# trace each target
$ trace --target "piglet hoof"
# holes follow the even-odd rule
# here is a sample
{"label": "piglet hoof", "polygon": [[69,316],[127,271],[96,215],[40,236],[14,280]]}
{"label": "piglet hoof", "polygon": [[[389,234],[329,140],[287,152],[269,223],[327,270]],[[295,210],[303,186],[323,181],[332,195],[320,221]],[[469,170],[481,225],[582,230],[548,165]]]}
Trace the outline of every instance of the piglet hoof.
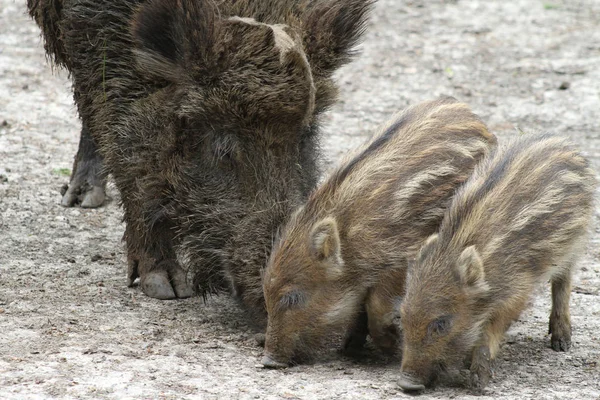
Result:
{"label": "piglet hoof", "polygon": [[348,331],[344,339],[342,351],[345,355],[352,357],[357,357],[361,356],[367,340],[367,336],[369,332],[368,325],[368,320],[367,313],[363,310],[358,315],[357,319]]}
{"label": "piglet hoof", "polygon": [[561,352],[565,352],[569,351],[571,346],[571,342],[570,335],[567,337],[559,335],[553,333],[551,337],[551,346],[554,351]]}
{"label": "piglet hoof", "polygon": [[371,334],[372,339],[375,344],[384,354],[388,354],[392,355],[397,354],[401,352],[400,348],[401,338],[401,334],[396,328],[396,326],[393,325],[386,327],[379,332]]}
{"label": "piglet hoof", "polygon": [[425,389],[425,385],[420,381],[409,375],[402,373],[398,384],[403,391],[410,392],[416,392],[421,391]]}
{"label": "piglet hoof", "polygon": [[554,351],[561,352],[565,352],[570,350],[571,344],[571,328],[570,323],[559,318],[552,318],[551,316],[549,327],[549,333],[551,333],[551,346]]}
{"label": "piglet hoof", "polygon": [[362,334],[352,333],[345,339],[343,346],[343,353],[349,356],[356,357],[362,355],[363,350],[366,342],[366,335]]}
{"label": "piglet hoof", "polygon": [[268,355],[264,355],[261,361],[264,367],[269,368],[278,369],[285,368],[289,367],[287,363],[283,363],[275,360],[270,356]]}
{"label": "piglet hoof", "polygon": [[169,279],[167,271],[161,270],[159,271],[153,271],[146,274],[141,277],[141,286],[142,290],[147,296],[158,299],[163,300],[175,299],[177,297]]}
{"label": "piglet hoof", "polygon": [[481,346],[474,351],[470,369],[470,379],[469,377],[470,388],[476,393],[481,393],[488,384],[492,376],[490,349],[486,346]]}
{"label": "piglet hoof", "polygon": [[469,383],[470,388],[473,392],[477,394],[481,394],[489,382],[490,378],[489,374],[483,370],[479,370],[475,371],[471,369]]}

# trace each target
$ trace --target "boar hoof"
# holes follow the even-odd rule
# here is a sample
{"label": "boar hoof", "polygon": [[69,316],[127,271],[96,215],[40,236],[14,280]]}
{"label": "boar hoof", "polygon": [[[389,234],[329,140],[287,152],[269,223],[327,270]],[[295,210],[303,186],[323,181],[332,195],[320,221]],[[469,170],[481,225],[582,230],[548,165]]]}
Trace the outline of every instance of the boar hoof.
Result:
{"label": "boar hoof", "polygon": [[178,298],[187,298],[192,297],[195,293],[193,287],[188,283],[186,271],[176,264],[171,268],[169,269],[170,281],[175,293]]}
{"label": "boar hoof", "polygon": [[156,270],[147,273],[142,276],[140,281],[142,290],[149,297],[165,300],[179,298],[187,298],[194,295],[194,289],[187,283],[185,271],[179,267],[175,267],[168,270],[164,269]]}
{"label": "boar hoof", "polygon": [[262,359],[262,363],[264,367],[269,368],[275,368],[279,369],[283,368],[287,368],[289,365],[286,363],[279,362],[275,360],[268,355],[264,355]]}
{"label": "boar hoof", "polygon": [[[165,300],[180,298],[187,298],[193,296],[195,293],[192,287],[188,283],[186,277],[186,272],[174,262],[169,260],[165,260],[157,265],[157,269],[140,275],[140,285],[143,292],[150,297]],[[128,279],[128,287],[134,286],[135,280],[139,275],[138,261],[129,262]]]}
{"label": "boar hoof", "polygon": [[104,187],[94,186],[90,190],[85,193],[81,201],[81,208],[96,208],[102,205],[106,197]]}
{"label": "boar hoof", "polygon": [[424,384],[412,377],[408,375],[404,374],[402,374],[400,379],[398,382],[398,384],[402,390],[407,391],[420,391],[425,389],[425,388]]}
{"label": "boar hoof", "polygon": [[64,207],[72,207],[78,204],[83,208],[96,208],[102,205],[106,196],[104,187],[100,186],[91,186],[85,182],[81,182],[77,180],[75,176],[70,185],[65,185],[61,190],[62,196],[61,205]]}
{"label": "boar hoof", "polygon": [[147,296],[163,300],[174,299],[177,297],[169,279],[167,271],[154,271],[149,273],[148,273],[141,277],[141,286],[142,290]]}

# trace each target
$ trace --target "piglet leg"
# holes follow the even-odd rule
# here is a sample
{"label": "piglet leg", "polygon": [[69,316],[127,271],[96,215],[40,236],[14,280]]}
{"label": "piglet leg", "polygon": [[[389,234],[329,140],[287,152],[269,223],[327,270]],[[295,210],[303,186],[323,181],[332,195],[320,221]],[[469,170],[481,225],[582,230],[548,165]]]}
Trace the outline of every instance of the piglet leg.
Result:
{"label": "piglet leg", "polygon": [[571,287],[571,274],[569,268],[565,274],[552,278],[552,309],[549,322],[549,332],[551,335],[551,345],[553,350],[558,351],[569,351],[571,344],[571,327],[569,307]]}

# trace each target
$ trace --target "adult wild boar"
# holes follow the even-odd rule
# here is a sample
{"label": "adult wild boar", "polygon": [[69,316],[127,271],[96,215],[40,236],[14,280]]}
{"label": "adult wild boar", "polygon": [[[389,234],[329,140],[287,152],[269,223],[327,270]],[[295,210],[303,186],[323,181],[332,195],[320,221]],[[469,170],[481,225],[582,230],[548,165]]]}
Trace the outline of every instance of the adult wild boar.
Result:
{"label": "adult wild boar", "polygon": [[466,360],[471,366],[470,382],[475,390],[483,389],[491,378],[491,364],[496,356],[505,332],[526,306],[535,284],[550,277],[552,284],[552,308],[549,324],[552,348],[557,351],[568,351],[571,341],[571,328],[569,308],[571,277],[577,258],[581,255],[594,210],[595,174],[588,162],[566,139],[546,134],[522,136],[491,153],[478,165],[473,174],[457,193],[445,214],[439,232],[428,239],[408,271],[406,294],[400,308],[400,319],[403,331],[403,351],[401,387],[406,390],[420,390],[434,380],[438,372]]}
{"label": "adult wild boar", "polygon": [[[495,138],[467,105],[447,97],[416,105],[397,115],[383,127],[371,141],[344,161],[291,218],[274,248],[264,276],[264,288],[268,319],[263,364],[268,367],[284,367],[319,348],[325,337],[351,329],[348,344],[361,345],[367,330],[377,345],[388,351],[393,351],[400,336],[393,324],[394,305],[403,293],[407,259],[413,258],[424,240],[438,228],[447,205],[456,188],[468,178],[478,160],[495,144]],[[361,325],[365,323],[361,310],[366,307],[368,329]]]}
{"label": "adult wild boar", "polygon": [[143,291],[152,298],[169,299],[193,294],[186,282],[186,269],[191,269],[196,289],[202,294],[228,287],[249,307],[265,315],[260,270],[265,265],[276,229],[287,217],[291,209],[304,199],[316,182],[320,115],[334,100],[336,92],[330,75],[349,58],[362,32],[372,0],[288,0],[274,1],[150,0],[29,0],[30,11],[42,29],[48,53],[71,73],[77,106],[84,126],[94,140],[120,192],[126,225],[125,236],[129,263],[128,280],[130,285],[139,275]]}

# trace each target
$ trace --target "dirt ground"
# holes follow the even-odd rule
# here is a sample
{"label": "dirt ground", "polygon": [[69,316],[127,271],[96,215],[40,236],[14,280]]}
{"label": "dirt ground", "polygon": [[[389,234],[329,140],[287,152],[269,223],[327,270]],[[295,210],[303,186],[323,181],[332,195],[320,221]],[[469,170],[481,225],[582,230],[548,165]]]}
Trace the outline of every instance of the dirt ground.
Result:
{"label": "dirt ground", "polygon": [[[80,129],[66,73],[52,70],[46,62],[38,28],[25,15],[25,0],[0,0],[0,399],[68,398],[333,399],[387,399],[408,397],[395,384],[399,368],[398,360],[387,360],[372,351],[362,360],[347,359],[331,347],[318,363],[284,370],[265,370],[259,367],[261,351],[235,302],[224,296],[210,299],[206,305],[200,298],[175,301],[159,301],[145,297],[138,288],[125,287],[125,257],[120,239],[124,228],[114,186],[108,187],[112,201],[100,209],[61,208],[59,189],[68,179]],[[600,161],[600,0],[446,0],[379,0],[358,59],[338,73],[341,100],[327,116],[323,145],[331,164],[347,150],[364,140],[375,126],[406,105],[443,94],[452,95],[471,104],[501,140],[518,132],[549,130],[573,138],[598,168]],[[511,328],[499,356],[495,377],[481,398],[536,399],[600,399],[600,235],[597,227],[575,280],[572,299],[573,347],[569,354],[551,351],[546,331],[550,305],[548,284],[540,286],[531,306]],[[471,392],[457,384],[426,391],[420,398],[469,398]]]}

